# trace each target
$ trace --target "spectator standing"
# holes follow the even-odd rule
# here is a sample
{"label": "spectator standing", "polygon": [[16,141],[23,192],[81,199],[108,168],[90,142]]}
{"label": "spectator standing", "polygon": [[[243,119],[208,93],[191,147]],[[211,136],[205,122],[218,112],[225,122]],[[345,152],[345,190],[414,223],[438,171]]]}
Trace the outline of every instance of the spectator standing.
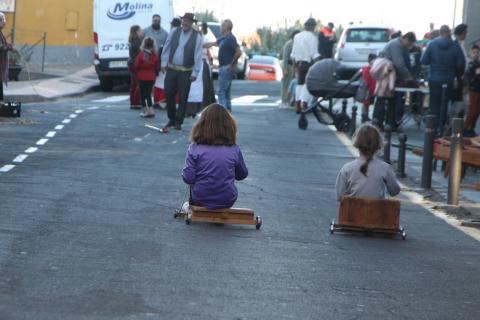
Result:
{"label": "spectator standing", "polygon": [[471,49],[471,60],[468,65],[467,76],[469,87],[469,105],[465,121],[464,132],[464,137],[473,137],[477,135],[474,129],[475,129],[476,123],[480,113],[480,62],[479,53],[480,49],[477,45],[473,45]]}
{"label": "spectator standing", "polygon": [[155,80],[160,68],[159,61],[154,39],[150,37],[146,37],[143,41],[141,48],[141,51],[138,55],[135,62],[135,69],[139,82],[141,101],[143,107],[143,111],[140,116],[146,118],[155,117],[154,110],[152,103],[152,90]]}
{"label": "spectator standing", "polygon": [[[395,82],[397,87],[405,84],[405,82],[413,80],[413,78],[408,68],[407,62],[409,58],[409,51],[414,45],[416,41],[415,33],[409,32],[404,35],[396,37],[388,42],[384,49],[380,52],[379,56],[387,59],[392,62],[395,70],[396,78]],[[403,94],[399,93],[395,93],[393,98],[383,97],[377,100],[375,104],[374,117],[378,125],[382,127],[385,111],[386,108],[387,122],[395,131],[398,122],[403,117],[403,106],[402,102]]]}
{"label": "spectator standing", "polygon": [[368,65],[361,69],[362,74],[362,78],[366,86],[368,95],[365,101],[363,101],[363,105],[361,119],[362,122],[366,122],[370,120],[368,115],[369,113],[369,107],[374,99],[375,92],[376,82],[372,77],[370,73],[371,68],[377,56],[376,54],[369,54],[368,59]]}
{"label": "spectator standing", "polygon": [[215,35],[211,34],[208,28],[208,24],[205,22],[203,22],[201,28],[203,36],[204,41],[203,56],[202,54],[203,62],[203,96],[202,105],[207,106],[216,102],[214,86],[211,66],[213,62],[212,52],[210,48],[207,48],[207,44],[216,40]]}
{"label": "spectator standing", "polygon": [[8,44],[7,40],[3,33],[3,29],[6,24],[6,18],[4,14],[0,11],[0,101],[4,101],[4,92],[3,85],[8,83],[8,72],[9,68],[8,63],[8,52],[11,51],[16,52],[16,49],[13,48],[11,44]]}
{"label": "spectator standing", "polygon": [[297,77],[297,84],[295,98],[296,96],[296,112],[300,113],[302,109],[307,109],[308,98],[305,93],[307,91],[305,87],[306,76],[311,65],[318,59],[320,55],[318,52],[318,38],[314,32],[317,23],[315,19],[309,18],[304,24],[305,30],[294,36],[291,56],[293,64],[294,64]]}
{"label": "spectator standing", "polygon": [[434,24],[432,21],[429,25],[429,31],[424,34],[423,39],[424,40],[432,40],[434,37],[433,33],[434,31]]}
{"label": "spectator standing", "polygon": [[135,62],[137,57],[141,50],[140,48],[143,40],[144,36],[143,30],[137,25],[133,25],[130,29],[130,33],[128,41],[129,43],[129,54],[128,67],[130,74],[130,109],[140,109],[140,97],[139,84],[134,67]]}
{"label": "spectator standing", "polygon": [[[169,33],[161,27],[161,16],[158,14],[154,14],[152,17],[152,24],[148,28],[144,29],[144,33],[145,37],[151,37],[155,42],[156,46],[158,50],[158,57],[160,58],[162,54],[162,51]],[[159,90],[154,90],[154,108],[160,108],[160,104],[164,99],[164,94],[157,91]]]}
{"label": "spectator standing", "polygon": [[231,85],[236,72],[237,61],[241,55],[241,50],[236,38],[232,32],[233,28],[233,24],[231,20],[227,19],[222,22],[221,27],[222,37],[215,42],[206,44],[205,47],[210,47],[213,45],[217,45],[219,49],[218,57],[219,61],[218,88],[218,93],[219,103],[225,107],[230,111],[232,111],[231,100]]}
{"label": "spectator standing", "polygon": [[336,33],[334,29],[334,23],[330,22],[320,30],[318,38],[319,39],[318,48],[319,54],[321,55],[321,59],[325,59],[334,57],[333,56],[333,48],[335,43],[337,42]]}
{"label": "spectator standing", "polygon": [[448,103],[451,99],[454,79],[465,72],[465,60],[462,52],[458,45],[451,39],[451,31],[448,26],[444,25],[440,29],[440,37],[431,41],[424,53],[421,60],[422,64],[430,66],[429,79],[429,90],[430,96],[428,113],[436,116],[436,136],[443,136],[443,129],[447,119]]}
{"label": "spectator standing", "polygon": [[[176,28],[171,31],[168,37],[163,50],[161,60],[162,72],[166,72],[165,83],[165,88],[169,121],[164,128],[173,127],[177,130],[181,130],[185,115],[187,101],[189,93],[191,82],[196,80],[197,76],[201,76],[200,72],[202,64],[202,46],[203,42],[201,34],[193,29],[193,24],[196,20],[193,13],[185,13],[182,19],[182,23],[181,28]],[[179,106],[177,111],[176,104],[176,99],[177,92],[179,95]]]}
{"label": "spectator standing", "polygon": [[298,29],[292,32],[290,39],[284,44],[282,51],[282,69],[283,73],[282,84],[282,99],[281,108],[288,108],[290,102],[288,98],[289,94],[289,90],[290,84],[294,76],[294,70],[291,58],[291,56],[293,45],[293,38],[299,33]]}

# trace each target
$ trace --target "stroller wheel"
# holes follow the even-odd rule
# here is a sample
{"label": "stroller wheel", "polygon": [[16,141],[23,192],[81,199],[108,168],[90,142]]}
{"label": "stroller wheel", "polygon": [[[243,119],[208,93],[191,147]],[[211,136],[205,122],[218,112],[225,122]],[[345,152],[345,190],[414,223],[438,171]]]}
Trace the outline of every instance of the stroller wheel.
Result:
{"label": "stroller wheel", "polygon": [[343,114],[338,114],[336,118],[335,117],[335,122],[334,124],[337,130],[343,132],[345,132],[349,130],[351,119],[347,115]]}
{"label": "stroller wheel", "polygon": [[298,121],[298,127],[303,130],[306,130],[308,127],[308,121],[306,115],[302,113]]}

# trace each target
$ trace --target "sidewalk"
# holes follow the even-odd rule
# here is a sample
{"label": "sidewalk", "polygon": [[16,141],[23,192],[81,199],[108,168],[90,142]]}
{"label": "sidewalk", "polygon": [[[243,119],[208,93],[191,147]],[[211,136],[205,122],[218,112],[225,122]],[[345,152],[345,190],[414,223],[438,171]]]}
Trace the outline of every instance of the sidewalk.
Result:
{"label": "sidewalk", "polygon": [[69,66],[50,66],[46,68],[45,73],[51,75],[51,78],[26,81],[10,81],[5,89],[5,100],[18,101],[23,103],[45,101],[52,100],[64,97],[79,95],[92,90],[99,85],[99,81],[95,72],[94,66],[80,66],[73,65]]}

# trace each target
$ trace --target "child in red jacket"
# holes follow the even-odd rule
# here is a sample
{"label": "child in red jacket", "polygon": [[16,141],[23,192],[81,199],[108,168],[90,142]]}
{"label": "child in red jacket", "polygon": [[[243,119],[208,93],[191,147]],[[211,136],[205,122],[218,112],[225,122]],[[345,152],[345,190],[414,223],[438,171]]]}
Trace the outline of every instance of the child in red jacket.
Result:
{"label": "child in red jacket", "polygon": [[135,63],[135,69],[139,82],[141,101],[143,108],[143,112],[139,115],[142,117],[149,118],[155,116],[152,101],[152,91],[155,80],[160,68],[158,55],[156,54],[155,41],[150,37],[146,37],[143,41],[140,54],[137,57]]}
{"label": "child in red jacket", "polygon": [[373,104],[376,81],[372,77],[370,73],[371,66],[372,66],[374,61],[378,56],[375,54],[369,54],[368,59],[368,65],[362,68],[362,77],[367,86],[368,91],[368,95],[367,99],[363,102],[362,117],[362,123],[371,120],[368,116],[369,112],[369,107],[372,102]]}

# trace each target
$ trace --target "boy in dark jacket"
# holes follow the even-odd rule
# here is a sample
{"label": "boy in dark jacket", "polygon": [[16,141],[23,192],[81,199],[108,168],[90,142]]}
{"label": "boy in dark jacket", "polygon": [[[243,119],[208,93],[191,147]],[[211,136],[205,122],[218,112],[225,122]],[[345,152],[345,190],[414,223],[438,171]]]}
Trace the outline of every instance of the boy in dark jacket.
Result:
{"label": "boy in dark jacket", "polygon": [[469,86],[469,105],[467,115],[466,114],[464,137],[472,137],[476,136],[474,129],[478,118],[480,113],[480,65],[479,52],[480,48],[475,44],[471,49],[471,60],[468,66],[467,75]]}
{"label": "boy in dark jacket", "polygon": [[[451,39],[451,31],[449,27],[445,25],[440,28],[440,37],[430,42],[421,59],[422,64],[430,66],[429,79],[428,77],[430,96],[430,101],[428,113],[436,116],[436,135],[439,137],[443,135],[443,129],[447,119],[448,103],[451,99],[454,79],[464,73],[465,67],[465,60],[462,52],[458,45]],[[442,98],[444,90],[445,96]]]}

